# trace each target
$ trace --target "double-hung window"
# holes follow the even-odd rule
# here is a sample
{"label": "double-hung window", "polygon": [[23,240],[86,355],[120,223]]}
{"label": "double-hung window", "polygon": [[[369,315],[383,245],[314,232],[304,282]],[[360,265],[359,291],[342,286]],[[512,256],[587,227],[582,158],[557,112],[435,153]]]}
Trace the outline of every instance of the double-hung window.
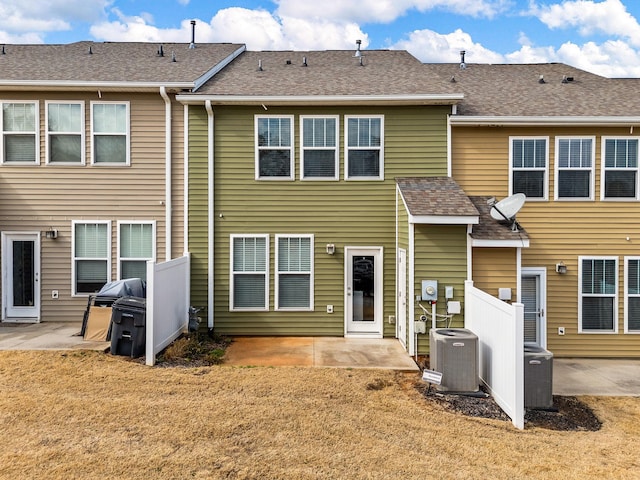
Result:
{"label": "double-hung window", "polygon": [[276,294],[276,310],[313,310],[313,235],[276,235],[276,278],[275,282]]}
{"label": "double-hung window", "polygon": [[625,257],[625,291],[626,295],[625,300],[625,333],[640,333],[640,257]]}
{"label": "double-hung window", "polygon": [[130,136],[129,131],[129,102],[92,102],[91,107],[92,156],[93,164],[104,164],[129,165]]}
{"label": "double-hung window", "polygon": [[155,222],[151,221],[145,222],[127,222],[123,221],[118,223],[118,279],[135,278],[141,278],[146,281],[147,261],[155,261]]}
{"label": "double-hung window", "polygon": [[84,136],[84,106],[83,102],[47,102],[46,107],[47,111],[46,120],[47,142],[47,163],[84,164],[85,159]]}
{"label": "double-hung window", "polygon": [[339,160],[338,149],[338,116],[332,116],[328,117],[302,116],[301,121],[301,178],[315,180],[338,180],[338,164]]}
{"label": "double-hung window", "polygon": [[580,281],[579,300],[579,333],[617,333],[617,298],[618,294],[617,279],[617,257],[579,257],[579,277]]}
{"label": "double-hung window", "polygon": [[384,180],[384,116],[346,116],[345,121],[345,161],[346,179],[379,180]]}
{"label": "double-hung window", "polygon": [[257,115],[255,119],[255,152],[256,156],[255,173],[256,179],[292,180],[294,175],[294,146],[293,116],[263,116]]}
{"label": "double-hung window", "polygon": [[511,194],[524,193],[528,199],[535,199],[546,200],[547,196],[548,138],[544,137],[536,138],[522,138],[510,137]]}
{"label": "double-hung window", "polygon": [[269,277],[268,269],[269,249],[268,235],[231,235],[231,241],[230,310],[235,311],[243,310],[248,311],[264,311],[268,310],[269,291],[268,287]]}
{"label": "double-hung window", "polygon": [[89,222],[73,221],[73,294],[90,294],[96,292],[110,280],[111,225],[109,221],[101,221]]}
{"label": "double-hung window", "polygon": [[638,198],[638,138],[603,138],[603,176],[602,199],[629,199],[634,200]]}
{"label": "double-hung window", "polygon": [[572,138],[556,137],[556,199],[581,200],[593,200],[593,194],[594,176],[593,172],[595,160],[594,138]]}
{"label": "double-hung window", "polygon": [[12,101],[10,102],[0,102],[1,111],[0,122],[0,161],[5,164],[22,163],[39,164],[39,145],[38,132],[39,118],[37,102],[30,102]]}

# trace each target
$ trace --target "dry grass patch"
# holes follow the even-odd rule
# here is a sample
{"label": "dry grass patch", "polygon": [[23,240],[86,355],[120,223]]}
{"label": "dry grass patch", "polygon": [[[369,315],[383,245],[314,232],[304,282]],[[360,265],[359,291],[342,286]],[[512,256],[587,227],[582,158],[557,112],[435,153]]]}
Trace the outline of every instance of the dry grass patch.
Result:
{"label": "dry grass patch", "polygon": [[150,368],[125,358],[89,352],[0,352],[0,478],[31,478],[66,479],[117,478],[138,479],[231,478],[236,479],[395,478],[494,479],[537,478],[544,479],[637,478],[640,465],[634,444],[639,434],[640,398],[582,398],[604,423],[600,432],[559,432],[536,428],[520,431],[505,421],[464,417],[426,400],[414,386],[420,376],[383,371],[310,368],[236,368],[221,366],[186,368]]}

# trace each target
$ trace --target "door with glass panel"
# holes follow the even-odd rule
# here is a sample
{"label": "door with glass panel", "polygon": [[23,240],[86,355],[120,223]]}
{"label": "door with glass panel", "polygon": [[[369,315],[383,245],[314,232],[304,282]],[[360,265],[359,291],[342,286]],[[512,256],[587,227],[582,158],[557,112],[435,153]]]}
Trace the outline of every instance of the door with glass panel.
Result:
{"label": "door with glass panel", "polygon": [[546,321],[544,304],[545,294],[545,276],[543,271],[537,271],[534,269],[523,269],[523,273],[521,277],[521,302],[524,306],[524,342],[535,344],[546,349]]}
{"label": "door with glass panel", "polygon": [[346,273],[345,278],[346,282],[345,289],[345,335],[382,337],[382,247],[345,247],[345,267]]}
{"label": "door with glass panel", "polygon": [[10,322],[38,322],[40,318],[40,233],[2,233],[2,285],[3,301],[2,320]]}

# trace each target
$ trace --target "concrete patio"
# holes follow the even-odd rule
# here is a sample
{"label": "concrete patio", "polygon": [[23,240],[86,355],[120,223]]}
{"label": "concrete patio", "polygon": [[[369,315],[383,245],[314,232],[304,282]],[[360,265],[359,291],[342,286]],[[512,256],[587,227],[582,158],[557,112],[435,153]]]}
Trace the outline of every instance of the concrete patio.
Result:
{"label": "concrete patio", "polygon": [[82,326],[80,322],[59,323],[55,322],[46,322],[33,324],[19,323],[0,323],[0,350],[61,350],[80,349],[106,351],[111,342],[92,342],[86,341],[79,335]]}

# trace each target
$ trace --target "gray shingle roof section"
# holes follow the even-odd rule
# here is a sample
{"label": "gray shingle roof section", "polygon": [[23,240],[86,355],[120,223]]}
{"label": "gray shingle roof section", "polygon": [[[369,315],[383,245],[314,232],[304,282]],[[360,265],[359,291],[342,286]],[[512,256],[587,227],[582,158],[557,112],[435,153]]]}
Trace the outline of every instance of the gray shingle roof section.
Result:
{"label": "gray shingle roof section", "polygon": [[442,81],[440,76],[425,70],[424,65],[406,51],[396,50],[363,50],[362,66],[359,58],[354,57],[354,50],[345,51],[247,51],[237,58],[226,68],[203,86],[197,93],[204,94],[249,96],[317,96],[340,95],[344,96],[367,95],[415,95],[460,93],[457,87]]}
{"label": "gray shingle roof section", "polygon": [[[0,85],[23,82],[93,82],[97,83],[118,82],[128,83],[132,82],[160,84],[167,83],[193,83],[212,69],[243,47],[243,45],[227,43],[215,44],[198,44],[191,50],[188,43],[120,43],[84,41],[70,44],[58,45],[47,44],[39,45],[4,45],[5,54],[0,54]],[[161,44],[165,56],[157,54]],[[175,54],[175,63],[171,54]]]}
{"label": "gray shingle roof section", "polygon": [[460,186],[450,177],[409,177],[405,178],[397,178],[396,182],[410,214],[414,216],[450,216],[454,217],[465,216],[478,217],[478,211]]}
{"label": "gray shingle roof section", "polygon": [[470,199],[479,213],[479,224],[473,225],[472,230],[471,237],[478,240],[505,241],[523,241],[528,240],[528,234],[522,227],[517,231],[513,231],[510,224],[493,219],[490,214],[491,206],[488,201],[493,197],[485,196],[471,196]]}
{"label": "gray shingle roof section", "polygon": [[[640,79],[612,79],[603,77],[560,63],[548,63],[546,64],[466,64],[466,69],[461,69],[459,64],[424,64],[428,76],[438,75],[442,78],[442,82],[456,87],[465,97],[458,108],[458,114],[465,116],[518,116],[541,117],[567,116],[571,117],[622,116],[637,116],[640,109],[640,96],[633,94],[640,86]],[[539,82],[542,76],[544,83]]]}

